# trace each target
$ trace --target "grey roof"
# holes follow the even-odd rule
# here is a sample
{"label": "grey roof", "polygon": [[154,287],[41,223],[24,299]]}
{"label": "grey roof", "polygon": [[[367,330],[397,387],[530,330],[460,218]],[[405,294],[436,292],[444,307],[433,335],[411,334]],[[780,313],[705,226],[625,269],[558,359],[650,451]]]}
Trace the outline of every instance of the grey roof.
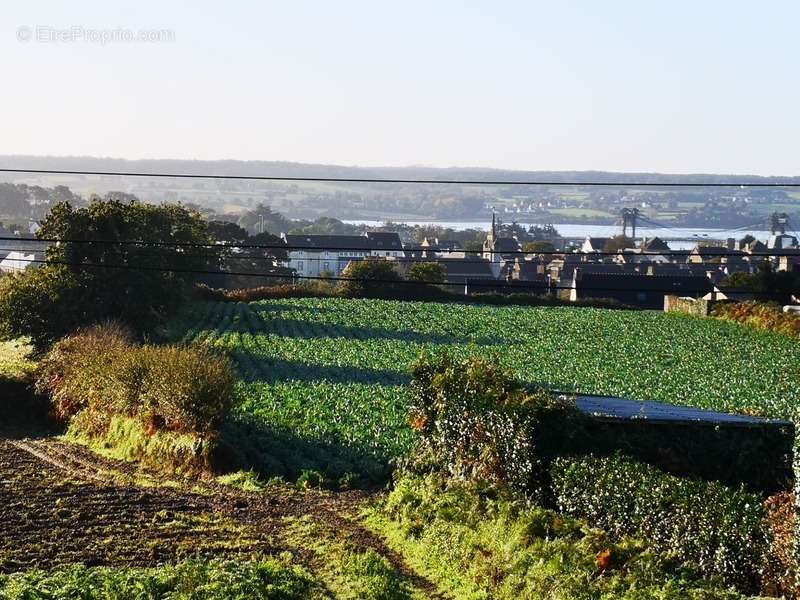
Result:
{"label": "grey roof", "polygon": [[431,250],[462,250],[462,244],[456,240],[442,240],[435,238],[425,238],[419,246],[428,248]]}
{"label": "grey roof", "polygon": [[319,235],[315,234],[311,235],[287,234],[283,236],[287,245],[291,247],[296,247],[304,249],[309,248],[316,250],[341,249],[349,249],[368,250],[370,243],[366,237],[361,235]]}
{"label": "grey roof", "polygon": [[575,286],[579,290],[593,292],[611,292],[623,290],[638,291],[655,291],[667,293],[706,293],[713,290],[713,284],[707,276],[684,275],[650,275],[635,273],[585,273],[581,271],[576,278]]}
{"label": "grey roof", "polygon": [[481,279],[485,278],[494,279],[490,261],[486,259],[478,258],[471,256],[463,259],[447,258],[436,260],[445,268],[447,280],[468,278],[473,279]]}
{"label": "grey roof", "polygon": [[396,232],[368,232],[363,235],[330,235],[312,234],[308,235],[296,234],[286,234],[282,236],[288,246],[316,250],[351,250],[358,251],[381,250],[402,250],[402,243],[399,236]]}
{"label": "grey roof", "polygon": [[602,396],[578,395],[575,400],[578,409],[595,417],[615,419],[644,419],[656,422],[686,422],[691,421],[718,424],[747,426],[773,424],[785,426],[791,423],[787,421],[769,419],[736,414],[725,413],[652,401],[641,401]]}
{"label": "grey roof", "polygon": [[687,275],[706,276],[707,271],[714,271],[723,265],[692,263],[657,263],[653,265],[655,274],[660,275]]}
{"label": "grey roof", "polygon": [[402,242],[398,233],[396,232],[384,232],[366,232],[365,237],[371,242],[373,249],[381,249],[402,250],[403,248]]}
{"label": "grey roof", "polygon": [[533,279],[539,277],[544,277],[544,275],[538,273],[538,268],[543,265],[542,261],[536,260],[521,260],[517,259],[514,263],[507,263],[512,265],[513,271],[513,276],[518,279],[525,280]]}
{"label": "grey roof", "polygon": [[642,246],[642,248],[647,251],[651,251],[667,252],[671,250],[667,243],[662,240],[658,237],[655,237],[645,241],[645,242]]}
{"label": "grey roof", "polygon": [[580,269],[581,273],[586,274],[613,275],[629,273],[636,273],[636,265],[630,264],[591,262],[586,263],[574,264],[565,265],[561,272],[560,276],[562,281],[572,279],[575,269]]}

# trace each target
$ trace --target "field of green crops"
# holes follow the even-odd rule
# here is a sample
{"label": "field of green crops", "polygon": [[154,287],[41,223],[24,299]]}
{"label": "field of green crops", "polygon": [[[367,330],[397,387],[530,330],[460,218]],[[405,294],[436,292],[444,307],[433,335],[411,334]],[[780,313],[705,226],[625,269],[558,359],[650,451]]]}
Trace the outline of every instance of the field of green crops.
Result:
{"label": "field of green crops", "polygon": [[224,347],[233,354],[240,372],[241,411],[302,440],[322,440],[385,460],[403,454],[413,438],[406,424],[408,365],[425,349],[446,348],[460,355],[495,354],[525,381],[545,384],[559,390],[614,395],[637,399],[649,399],[775,417],[794,418],[800,391],[800,346],[790,338],[729,323],[670,314],[579,308],[538,308],[312,298],[240,303],[206,303],[193,305],[170,329],[174,339],[205,341]]}

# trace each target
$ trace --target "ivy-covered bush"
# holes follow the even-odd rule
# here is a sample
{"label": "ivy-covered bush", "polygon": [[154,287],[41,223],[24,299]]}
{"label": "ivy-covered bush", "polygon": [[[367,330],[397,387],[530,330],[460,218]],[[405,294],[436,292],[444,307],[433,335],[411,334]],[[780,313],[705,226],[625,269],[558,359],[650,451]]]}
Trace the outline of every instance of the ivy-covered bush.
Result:
{"label": "ivy-covered bush", "polygon": [[559,446],[582,417],[572,403],[558,399],[545,389],[526,391],[495,358],[476,357],[458,361],[446,353],[434,355],[426,352],[412,365],[413,383],[413,398],[410,417],[411,426],[421,434],[422,456],[434,457],[437,464],[456,478],[501,482],[540,499],[546,494],[547,465]]}
{"label": "ivy-covered bush", "polygon": [[667,475],[656,468],[621,456],[598,458],[589,456],[577,458],[558,458],[552,463],[551,472],[553,489],[558,509],[572,516],[582,518],[618,537],[630,535],[646,539],[655,551],[685,564],[692,564],[708,575],[718,576],[742,590],[758,591],[769,545],[765,524],[766,511],[761,496],[741,489],[733,489],[718,483]]}

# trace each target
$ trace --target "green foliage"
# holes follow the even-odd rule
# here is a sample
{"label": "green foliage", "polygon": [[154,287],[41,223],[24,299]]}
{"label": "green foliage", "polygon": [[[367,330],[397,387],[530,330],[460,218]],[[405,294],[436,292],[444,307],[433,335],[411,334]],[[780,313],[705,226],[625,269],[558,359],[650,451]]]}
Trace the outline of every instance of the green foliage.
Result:
{"label": "green foliage", "polygon": [[530,242],[523,244],[523,251],[527,253],[549,253],[555,251],[555,247],[552,242],[541,240],[537,241]]}
{"label": "green foliage", "polygon": [[362,540],[348,538],[348,533],[336,527],[335,523],[327,522],[308,516],[297,519],[287,519],[290,540],[296,545],[307,549],[314,553],[318,567],[317,573],[333,597],[345,600],[406,600],[430,596],[415,593],[409,577],[373,548],[365,548]]}
{"label": "green foliage", "polygon": [[0,339],[11,340],[21,337],[29,337],[36,350],[43,350],[55,341],[86,322],[88,312],[92,312],[84,285],[85,279],[82,275],[70,272],[66,267],[58,265],[47,265],[40,268],[4,277],[0,281]]}
{"label": "green foliage", "polygon": [[208,234],[218,241],[231,244],[239,243],[243,243],[247,241],[249,237],[247,230],[233,222],[217,220],[213,220],[208,222],[207,226]]}
{"label": "green foliage", "polygon": [[[286,433],[286,445],[325,444],[330,461],[334,462],[334,447],[383,461],[406,454],[416,439],[407,421],[411,398],[408,368],[424,348],[448,350],[457,362],[473,356],[498,356],[501,365],[510,370],[519,381],[569,392],[582,392],[661,401],[727,411],[743,411],[775,418],[794,418],[796,407],[793,398],[800,396],[800,349],[792,338],[713,319],[694,319],[672,314],[595,309],[547,308],[324,298],[283,298],[252,303],[214,302],[193,304],[170,326],[172,340],[205,342],[232,354],[243,381],[237,385],[238,412]],[[361,471],[352,463],[343,470]],[[321,468],[317,461],[303,468]],[[720,377],[720,364],[725,365],[725,377]],[[315,454],[323,461],[322,445]]]}
{"label": "green foliage", "polygon": [[349,583],[349,593],[340,595],[339,597],[363,600],[405,600],[411,597],[407,583],[387,560],[370,547],[365,552],[345,552],[339,564],[339,576]]}
{"label": "green foliage", "polygon": [[609,239],[606,243],[603,249],[604,252],[617,252],[624,249],[636,247],[634,240],[623,235],[618,235]]}
{"label": "green foliage", "polygon": [[[41,351],[71,330],[112,318],[122,319],[139,332],[149,329],[177,306],[186,283],[197,278],[188,271],[218,269],[219,259],[213,248],[200,252],[160,244],[167,243],[207,243],[211,241],[201,216],[178,205],[155,206],[132,200],[94,200],[85,207],[76,209],[67,202],[56,204],[44,220],[38,234],[41,238],[66,240],[49,247],[47,257],[54,264],[4,279],[0,291],[0,334],[7,339],[22,336],[30,336],[35,347]],[[85,243],[89,240],[118,241],[142,241],[138,244]]]}
{"label": "green foliage", "polygon": [[415,569],[457,598],[504,599],[533,598],[566,600],[573,599],[659,598],[664,599],[739,599],[744,598],[715,578],[704,579],[696,570],[679,565],[668,556],[653,550],[647,542],[628,537],[614,538],[604,531],[591,528],[584,522],[522,501],[502,487],[450,480],[433,473],[425,477],[403,476],[385,500],[368,518],[368,522],[386,536],[394,549],[401,551]]}
{"label": "green foliage", "polygon": [[[70,423],[72,430],[79,434],[94,437],[112,436],[117,444],[129,437],[144,441],[136,445],[147,450],[142,454],[154,454],[147,448],[158,441],[145,439],[161,431],[188,435],[195,455],[206,456],[218,428],[232,405],[234,378],[229,361],[204,347],[193,347],[137,345],[131,341],[131,334],[118,325],[108,324],[81,331],[58,342],[42,360],[37,373],[37,390],[50,395],[57,416]],[[115,418],[132,419],[139,427],[112,427]]]}
{"label": "green foliage", "polygon": [[156,568],[118,568],[73,566],[48,572],[34,571],[8,576],[0,575],[0,599],[5,600],[125,600],[133,598],[173,600],[226,600],[230,599],[277,600],[324,598],[323,590],[310,573],[300,567],[293,565],[289,556],[254,561],[241,562],[216,560],[206,561],[188,561],[173,565],[166,565]]}
{"label": "green foliage", "polygon": [[557,446],[564,442],[559,432],[567,436],[581,417],[575,407],[559,401],[546,390],[524,391],[508,370],[500,365],[497,359],[475,357],[458,361],[445,352],[434,356],[426,352],[413,365],[413,398],[410,410],[410,423],[420,434],[422,447],[440,466],[456,477],[504,483],[542,499],[545,494],[547,463]]}
{"label": "green foliage", "polygon": [[792,296],[800,293],[800,276],[796,272],[786,271],[775,271],[769,262],[764,262],[756,273],[751,274],[745,273],[734,273],[723,281],[723,287],[729,287],[734,289],[751,291],[756,299],[761,302],[775,302],[781,304],[788,304],[792,302]]}
{"label": "green foliage", "polygon": [[27,341],[23,339],[16,339],[8,342],[0,342],[0,378],[4,378],[18,380],[28,380],[32,375],[35,368],[36,364],[31,358],[31,347]]}
{"label": "green foliage", "polygon": [[394,263],[388,260],[368,258],[363,260],[355,260],[349,263],[342,273],[343,280],[338,284],[338,292],[344,297],[390,297],[398,295],[404,289],[408,290],[408,286],[397,285],[402,279],[395,267]]}
{"label": "green foliage", "polygon": [[317,470],[305,469],[301,474],[297,481],[297,487],[301,489],[322,488],[325,483],[325,479],[323,474]]}
{"label": "green foliage", "polygon": [[657,554],[697,567],[703,573],[720,577],[727,582],[747,591],[757,591],[768,547],[765,531],[765,510],[760,496],[740,489],[730,489],[718,483],[677,477],[665,474],[654,467],[619,456],[603,458],[560,458],[553,463],[552,478],[555,497],[559,509],[573,516],[582,518],[618,537],[628,534],[646,539]]}
{"label": "green foliage", "polygon": [[260,204],[254,209],[247,211],[240,216],[238,220],[238,224],[245,229],[252,232],[259,231],[268,232],[274,235],[278,235],[282,232],[287,232],[294,226],[293,222],[280,213],[273,211],[271,207]]}
{"label": "green foliage", "polygon": [[438,284],[444,282],[446,277],[446,272],[444,267],[440,264],[436,262],[415,262],[409,268],[407,274],[407,280],[412,281]]}

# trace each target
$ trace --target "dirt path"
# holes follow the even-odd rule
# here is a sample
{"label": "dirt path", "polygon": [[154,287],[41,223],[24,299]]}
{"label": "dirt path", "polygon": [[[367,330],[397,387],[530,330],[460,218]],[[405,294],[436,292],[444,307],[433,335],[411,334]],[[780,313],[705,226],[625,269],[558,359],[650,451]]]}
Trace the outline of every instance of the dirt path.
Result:
{"label": "dirt path", "polygon": [[313,553],[292,545],[283,534],[286,518],[307,515],[337,531],[359,547],[375,549],[411,579],[417,588],[435,595],[435,587],[409,570],[398,555],[389,550],[380,538],[358,524],[356,515],[367,496],[360,492],[299,491],[284,485],[257,493],[246,493],[210,482],[197,482],[192,490],[153,473],[143,473],[131,464],[103,458],[85,448],[50,437],[13,439],[0,437],[0,572],[14,572],[36,567],[46,569],[76,561],[89,565],[124,565],[152,566],[192,556],[232,556],[289,551],[309,566],[313,566]]}

